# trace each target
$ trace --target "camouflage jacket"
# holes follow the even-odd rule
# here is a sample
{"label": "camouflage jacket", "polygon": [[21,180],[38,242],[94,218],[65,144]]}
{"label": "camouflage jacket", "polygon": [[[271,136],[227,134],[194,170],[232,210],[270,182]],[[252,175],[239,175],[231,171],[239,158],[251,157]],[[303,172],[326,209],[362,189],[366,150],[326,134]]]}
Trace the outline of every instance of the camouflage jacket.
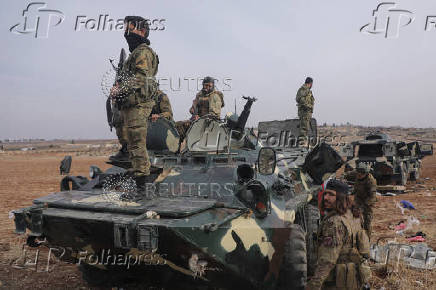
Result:
{"label": "camouflage jacket", "polygon": [[221,114],[221,108],[224,107],[224,98],[222,92],[218,91],[214,89],[211,93],[205,94],[202,90],[197,94],[195,99],[194,99],[192,107],[190,109],[190,113],[194,115],[198,115],[201,117],[205,115],[210,114],[219,118],[220,118]]}
{"label": "camouflage jacket", "polygon": [[122,107],[131,107],[143,102],[151,102],[153,97],[157,90],[158,86],[155,77],[158,70],[158,64],[159,62],[158,57],[154,51],[146,44],[141,44],[130,54],[123,66],[121,73],[121,79],[119,85],[119,95],[122,99],[121,103]]}
{"label": "camouflage jacket", "polygon": [[369,206],[373,206],[377,200],[376,195],[376,181],[374,177],[369,173],[368,174],[364,179],[356,179],[356,181],[354,185],[353,194],[355,195],[354,199],[357,206],[362,207]]}
{"label": "camouflage jacket", "polygon": [[354,217],[349,209],[345,214],[341,216],[334,211],[329,212],[323,219],[318,232],[318,237],[317,254],[318,252],[317,265],[315,271],[315,275],[308,281],[307,289],[322,289],[324,283],[336,285],[334,270],[338,264],[344,264],[356,262],[351,260],[348,253],[355,247],[353,240],[355,235],[360,228],[361,230],[361,220]]}
{"label": "camouflage jacket", "polygon": [[171,121],[173,120],[173,114],[171,105],[168,97],[165,93],[160,90],[158,90],[154,98],[155,104],[152,110],[151,114],[157,114],[164,118],[165,118]]}
{"label": "camouflage jacket", "polygon": [[304,85],[298,90],[296,97],[296,100],[298,108],[301,109],[308,110],[312,112],[313,112],[314,102],[314,98],[311,89],[310,89]]}

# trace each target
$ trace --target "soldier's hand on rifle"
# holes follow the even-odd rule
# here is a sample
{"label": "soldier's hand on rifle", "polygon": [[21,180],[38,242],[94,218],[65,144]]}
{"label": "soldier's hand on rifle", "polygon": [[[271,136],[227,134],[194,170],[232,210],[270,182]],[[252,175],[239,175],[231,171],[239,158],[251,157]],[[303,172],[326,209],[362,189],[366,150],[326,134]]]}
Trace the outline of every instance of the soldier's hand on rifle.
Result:
{"label": "soldier's hand on rifle", "polygon": [[154,122],[161,116],[158,114],[152,114],[151,117],[151,121]]}
{"label": "soldier's hand on rifle", "polygon": [[118,95],[119,95],[119,85],[117,84],[115,85],[111,88],[109,97],[114,98]]}
{"label": "soldier's hand on rifle", "polygon": [[200,118],[199,115],[195,115],[192,117],[194,121],[196,121]]}

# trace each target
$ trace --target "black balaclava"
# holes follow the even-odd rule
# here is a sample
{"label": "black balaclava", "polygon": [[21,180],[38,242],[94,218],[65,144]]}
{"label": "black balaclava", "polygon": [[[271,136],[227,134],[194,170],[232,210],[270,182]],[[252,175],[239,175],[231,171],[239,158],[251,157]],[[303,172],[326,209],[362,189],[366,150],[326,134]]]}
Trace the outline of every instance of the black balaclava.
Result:
{"label": "black balaclava", "polygon": [[133,52],[140,44],[145,43],[149,46],[150,42],[148,39],[149,31],[149,26],[147,21],[143,18],[139,16],[126,16],[124,20],[125,24],[125,25],[129,26],[129,24],[134,24],[137,29],[145,29],[146,31],[145,36],[143,37],[135,33],[130,32],[128,28],[125,31],[124,36],[128,44],[130,53],[131,52]]}

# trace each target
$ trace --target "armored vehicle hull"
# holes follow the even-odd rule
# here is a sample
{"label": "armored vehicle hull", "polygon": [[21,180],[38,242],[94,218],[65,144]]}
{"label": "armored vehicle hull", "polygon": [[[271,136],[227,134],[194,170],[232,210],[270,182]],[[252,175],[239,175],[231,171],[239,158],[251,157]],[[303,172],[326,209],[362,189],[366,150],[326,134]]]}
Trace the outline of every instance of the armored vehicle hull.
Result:
{"label": "armored vehicle hull", "polygon": [[[72,190],[66,190],[36,199],[31,207],[14,211],[17,233],[28,233],[28,244],[34,246],[44,239],[46,246],[60,248],[60,259],[82,265],[85,270],[84,278],[92,277],[88,271],[126,271],[138,269],[178,272],[197,282],[216,287],[248,289],[304,289],[308,269],[307,260],[312,261],[313,236],[319,217],[316,207],[310,205],[313,194],[317,192],[325,176],[334,173],[342,164],[341,157],[326,144],[317,145],[311,152],[305,148],[269,148],[259,141],[250,129],[237,135],[239,140],[234,140],[232,133],[218,120],[200,120],[188,132],[188,151],[182,154],[155,152],[151,153],[153,168],[147,188],[140,199],[130,199],[129,194],[136,194],[135,190],[129,189],[129,176],[124,168],[114,167],[103,173],[97,170],[90,181],[82,177],[67,177],[63,183],[63,190],[72,182]],[[211,136],[216,136],[219,140],[211,145]],[[175,282],[170,279],[169,287],[176,287]]]}

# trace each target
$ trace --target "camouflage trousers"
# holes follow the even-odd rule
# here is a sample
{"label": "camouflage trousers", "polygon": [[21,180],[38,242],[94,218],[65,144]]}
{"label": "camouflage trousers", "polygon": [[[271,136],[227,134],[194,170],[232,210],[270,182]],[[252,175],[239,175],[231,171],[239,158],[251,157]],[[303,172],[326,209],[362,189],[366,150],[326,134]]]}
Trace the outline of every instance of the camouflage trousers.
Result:
{"label": "camouflage trousers", "polygon": [[369,239],[370,237],[371,239],[372,227],[373,211],[371,207],[369,207],[363,211],[363,227],[366,231]]}
{"label": "camouflage trousers", "polygon": [[150,162],[146,146],[147,129],[148,119],[151,113],[155,101],[147,101],[149,102],[140,103],[132,107],[121,110],[121,114],[124,122],[124,129],[126,133],[129,154],[129,158],[132,164],[132,168],[131,170],[135,177],[150,175]]}
{"label": "camouflage trousers", "polygon": [[363,229],[367,232],[368,238],[371,238],[372,228],[373,210],[371,206],[369,205],[364,205],[357,203],[357,205],[360,209],[362,213],[363,221]]}
{"label": "camouflage trousers", "polygon": [[299,136],[307,137],[308,136],[308,132],[310,129],[310,124],[312,117],[312,111],[308,109],[300,107],[298,109],[298,116],[300,120],[300,125]]}
{"label": "camouflage trousers", "polygon": [[190,120],[187,120],[183,121],[177,121],[176,124],[176,128],[179,134],[180,138],[180,142],[184,142],[183,141],[186,137],[187,132],[190,127],[192,123]]}
{"label": "camouflage trousers", "polygon": [[123,146],[128,144],[127,127],[122,124],[117,124],[115,127],[117,138],[118,136],[119,143]]}

